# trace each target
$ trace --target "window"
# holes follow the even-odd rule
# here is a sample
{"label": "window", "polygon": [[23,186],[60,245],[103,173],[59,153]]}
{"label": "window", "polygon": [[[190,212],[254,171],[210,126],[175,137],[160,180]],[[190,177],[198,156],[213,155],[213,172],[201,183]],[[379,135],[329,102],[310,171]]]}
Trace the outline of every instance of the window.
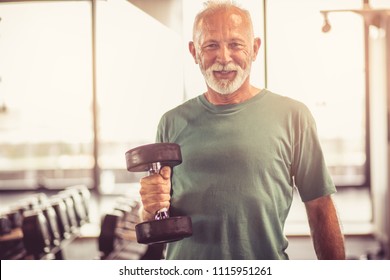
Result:
{"label": "window", "polygon": [[[92,105],[92,10],[90,1],[51,1],[0,4],[0,151],[0,188],[35,188],[39,186],[58,188],[75,183],[94,185],[92,171],[96,160],[101,171],[101,192],[108,193],[128,187],[128,182],[138,182],[137,174],[129,174],[125,168],[125,152],[135,146],[153,142],[158,121],[164,112],[203,92],[205,85],[199,69],[188,52],[187,45],[191,39],[193,18],[202,5],[201,1],[153,1],[150,5],[143,1],[97,1],[96,14],[96,77],[98,158],[94,160],[94,141]],[[331,14],[332,30],[328,33],[321,33],[323,19],[319,11],[325,9],[361,8],[360,1],[344,1],[303,0],[298,2],[278,0],[266,1],[241,1],[242,6],[251,11],[255,34],[263,40],[257,61],[253,64],[252,81],[258,87],[267,86],[271,91],[300,100],[309,106],[316,120],[327,163],[337,186],[367,185],[368,169],[365,99],[363,25],[362,18],[353,14]],[[161,22],[145,12],[149,8],[155,11],[161,9],[166,20]],[[264,34],[264,3],[266,3],[266,34]],[[373,1],[379,8],[385,1]]]}
{"label": "window", "polygon": [[[97,52],[97,89],[99,120],[99,165],[101,169],[101,180],[100,189],[101,193],[126,192],[130,191],[129,183],[136,182],[138,191],[138,183],[140,174],[129,173],[126,169],[125,152],[137,146],[154,142],[157,126],[161,116],[168,110],[182,103],[184,95],[183,88],[183,58],[182,41],[180,35],[128,1],[97,1],[97,40],[96,44]],[[171,5],[165,8],[173,10],[176,0]]]}
{"label": "window", "polygon": [[[120,191],[122,182],[126,191],[130,182],[138,180],[136,174],[129,174],[126,169],[124,152],[135,146],[153,142],[159,119],[164,112],[183,101],[183,69],[181,36],[128,1],[96,1],[96,75],[97,115],[92,114],[92,81],[92,26],[91,1],[63,1],[24,3],[1,3],[0,8],[0,41],[1,78],[0,87],[0,189],[34,189],[41,186],[48,188],[62,188],[73,184],[84,183],[91,187],[95,185],[93,178],[93,167],[96,160],[100,169],[101,193],[110,193]],[[98,139],[98,158],[94,159],[94,136]],[[97,134],[93,135],[93,117],[98,123]]]}
{"label": "window", "polygon": [[306,104],[312,112],[316,120],[320,139],[329,169],[337,186],[368,186],[368,159],[366,151],[366,108],[364,58],[364,25],[361,17],[352,13],[333,13],[329,15],[332,26],[331,32],[325,33],[321,32],[324,20],[320,12],[322,10],[361,8],[361,3],[357,1],[339,1],[305,0],[299,1],[299,6],[294,1],[273,0],[267,2],[267,84],[269,88],[276,92],[299,100]]}
{"label": "window", "polygon": [[93,136],[91,123],[92,119],[91,106],[91,24],[90,3],[86,2],[65,2],[27,3],[0,3],[0,78],[0,189],[35,188],[42,186],[49,188],[65,187],[75,183],[93,184],[90,170],[93,166],[92,147]]}

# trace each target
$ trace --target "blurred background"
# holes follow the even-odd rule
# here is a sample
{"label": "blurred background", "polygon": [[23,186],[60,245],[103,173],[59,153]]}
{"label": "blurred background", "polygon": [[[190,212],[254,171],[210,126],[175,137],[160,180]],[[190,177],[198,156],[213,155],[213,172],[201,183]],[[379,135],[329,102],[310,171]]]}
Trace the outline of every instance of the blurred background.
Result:
{"label": "blurred background", "polygon": [[[30,197],[42,194],[51,197],[72,186],[85,186],[90,194],[87,230],[80,231],[68,246],[66,259],[87,259],[104,258],[99,241],[105,216],[118,206],[118,199],[138,200],[138,181],[145,174],[131,173],[126,170],[125,152],[135,146],[153,142],[159,119],[164,112],[204,92],[206,88],[201,74],[188,51],[188,43],[192,37],[192,22],[203,1],[190,0],[92,0],[88,1],[0,1],[0,214],[6,216],[10,209]],[[390,200],[389,159],[390,42],[390,0],[271,0],[236,0],[251,12],[255,33],[263,42],[251,76],[253,85],[303,101],[314,115],[327,164],[338,190],[335,200],[346,237],[347,254],[350,259],[389,259],[389,205]],[[290,240],[289,254],[292,259],[315,259],[303,205],[297,193],[285,230]],[[0,236],[3,252],[6,240]],[[143,255],[147,249],[142,247],[139,256]]]}

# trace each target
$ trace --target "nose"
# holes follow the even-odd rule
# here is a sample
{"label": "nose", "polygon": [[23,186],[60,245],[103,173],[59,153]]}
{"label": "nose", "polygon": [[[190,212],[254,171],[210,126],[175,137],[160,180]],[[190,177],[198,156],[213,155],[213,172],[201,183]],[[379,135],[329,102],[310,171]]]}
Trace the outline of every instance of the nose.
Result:
{"label": "nose", "polygon": [[225,45],[221,45],[218,51],[217,56],[217,62],[221,63],[222,64],[226,64],[232,61],[231,54],[229,47]]}

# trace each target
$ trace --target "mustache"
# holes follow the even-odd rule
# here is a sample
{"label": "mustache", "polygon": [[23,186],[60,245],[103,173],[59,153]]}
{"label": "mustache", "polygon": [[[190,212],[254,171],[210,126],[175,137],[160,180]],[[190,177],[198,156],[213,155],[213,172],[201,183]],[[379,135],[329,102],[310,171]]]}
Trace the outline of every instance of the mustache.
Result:
{"label": "mustache", "polygon": [[237,71],[241,68],[239,66],[233,63],[223,64],[218,63],[214,63],[213,65],[208,68],[208,70],[215,71]]}

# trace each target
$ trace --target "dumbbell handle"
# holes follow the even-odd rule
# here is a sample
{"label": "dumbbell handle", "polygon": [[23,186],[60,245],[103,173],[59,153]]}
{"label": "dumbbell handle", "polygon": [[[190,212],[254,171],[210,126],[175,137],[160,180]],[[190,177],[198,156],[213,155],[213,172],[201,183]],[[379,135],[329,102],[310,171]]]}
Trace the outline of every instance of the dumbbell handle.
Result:
{"label": "dumbbell handle", "polygon": [[[156,212],[155,216],[155,220],[160,220],[169,218],[169,216],[168,209],[164,207]],[[161,162],[151,163],[149,170],[149,175],[158,174],[159,174],[162,167]]]}

